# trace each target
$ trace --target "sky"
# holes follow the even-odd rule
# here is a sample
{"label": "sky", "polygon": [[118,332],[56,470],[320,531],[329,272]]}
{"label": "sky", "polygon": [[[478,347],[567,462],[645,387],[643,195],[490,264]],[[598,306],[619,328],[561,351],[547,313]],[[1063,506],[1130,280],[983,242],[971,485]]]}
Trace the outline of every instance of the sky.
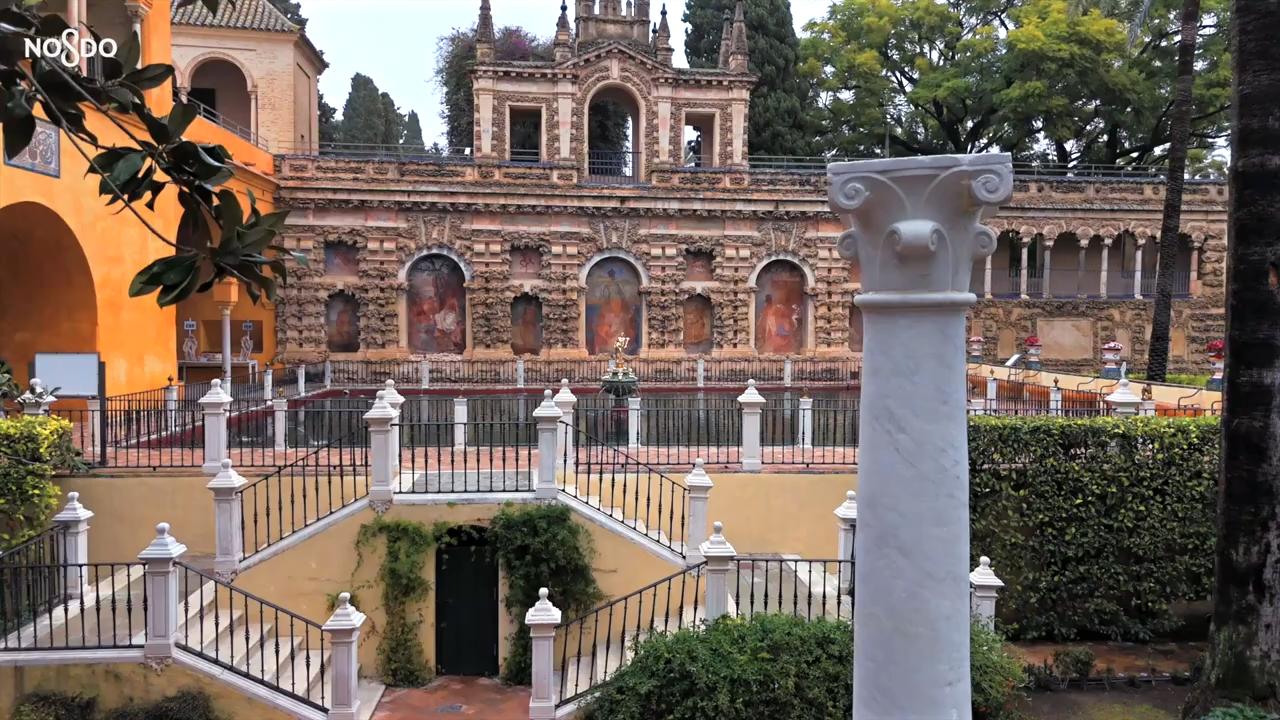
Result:
{"label": "sky", "polygon": [[[411,109],[418,112],[427,144],[443,140],[444,130],[439,114],[441,108],[440,89],[434,78],[436,40],[456,28],[468,28],[475,24],[480,0],[315,0],[300,0],[303,15],[308,18],[307,34],[330,64],[318,82],[327,102],[342,111],[352,75],[358,72],[372,77],[380,89],[389,93],[406,115]],[[491,0],[495,26],[516,25],[542,36],[553,35],[561,0]],[[676,66],[687,66],[683,52],[684,25],[682,21],[685,0],[668,0],[667,6]],[[791,0],[792,10],[797,31],[810,19],[824,13],[831,0]],[[653,20],[657,20],[662,0],[651,0]],[[575,2],[568,2],[571,24]]]}

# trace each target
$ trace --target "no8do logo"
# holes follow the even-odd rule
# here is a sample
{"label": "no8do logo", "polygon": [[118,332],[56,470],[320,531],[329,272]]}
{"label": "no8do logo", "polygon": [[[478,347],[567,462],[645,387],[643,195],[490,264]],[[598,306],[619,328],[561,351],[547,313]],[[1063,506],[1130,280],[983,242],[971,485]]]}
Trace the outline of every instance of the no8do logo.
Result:
{"label": "no8do logo", "polygon": [[38,58],[50,59],[57,58],[68,68],[78,66],[83,58],[91,58],[96,56],[115,57],[118,50],[118,43],[109,37],[99,41],[91,37],[81,37],[75,28],[68,28],[62,32],[60,38],[24,39],[24,53],[27,59]]}

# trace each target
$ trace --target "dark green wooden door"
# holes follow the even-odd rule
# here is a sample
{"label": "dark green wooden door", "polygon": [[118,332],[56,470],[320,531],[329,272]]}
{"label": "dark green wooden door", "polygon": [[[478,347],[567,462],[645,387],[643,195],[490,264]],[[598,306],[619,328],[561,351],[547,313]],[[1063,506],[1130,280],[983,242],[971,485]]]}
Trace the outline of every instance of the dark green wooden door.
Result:
{"label": "dark green wooden door", "polygon": [[441,546],[437,552],[436,585],[436,640],[438,673],[442,675],[497,676],[499,670],[498,653],[498,567],[496,558],[485,541],[482,534],[464,540],[462,544]]}

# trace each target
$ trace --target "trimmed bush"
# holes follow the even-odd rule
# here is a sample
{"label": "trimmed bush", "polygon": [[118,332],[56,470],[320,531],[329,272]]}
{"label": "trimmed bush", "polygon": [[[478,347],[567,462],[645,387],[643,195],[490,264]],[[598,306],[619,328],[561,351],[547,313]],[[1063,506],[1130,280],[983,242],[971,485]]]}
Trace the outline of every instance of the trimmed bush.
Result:
{"label": "trimmed bush", "polygon": [[[586,706],[584,720],[704,720],[711,717],[721,720],[800,720],[851,716],[851,668],[853,654],[849,623],[822,620],[810,621],[785,615],[763,614],[744,620],[724,617],[704,628],[650,636],[636,645],[634,657]],[[1021,673],[1018,663],[1004,652],[1001,638],[995,633],[975,624],[971,644],[975,720],[999,720],[1009,717],[1018,692]]]}
{"label": "trimmed bush", "polygon": [[94,720],[97,714],[97,702],[95,697],[85,697],[78,694],[67,694],[47,692],[35,692],[23,697],[12,713],[11,720]]}
{"label": "trimmed bush", "polygon": [[36,416],[21,416],[7,419],[0,417],[0,549],[18,544],[45,529],[58,504],[61,490],[51,481],[58,470],[72,468],[79,464],[78,454],[72,443],[72,425],[64,418]]}
{"label": "trimmed bush", "polygon": [[10,720],[95,720],[100,717],[104,720],[221,720],[222,716],[217,713],[209,696],[201,691],[185,690],[174,695],[152,702],[128,705],[99,714],[96,697],[48,692],[33,693],[24,697],[14,710]]}
{"label": "trimmed bush", "polygon": [[1201,720],[1278,720],[1279,716],[1260,709],[1242,705],[1233,705],[1233,706],[1217,708],[1201,718]]}
{"label": "trimmed bush", "polygon": [[1005,584],[999,605],[1001,627],[1014,638],[1069,640],[1084,636],[1143,641],[1179,626],[1169,609],[1171,601],[1204,599],[1211,593],[1216,477],[1219,458],[1219,423],[1217,418],[1081,418],[975,416],[969,421],[972,562],[988,554]]}

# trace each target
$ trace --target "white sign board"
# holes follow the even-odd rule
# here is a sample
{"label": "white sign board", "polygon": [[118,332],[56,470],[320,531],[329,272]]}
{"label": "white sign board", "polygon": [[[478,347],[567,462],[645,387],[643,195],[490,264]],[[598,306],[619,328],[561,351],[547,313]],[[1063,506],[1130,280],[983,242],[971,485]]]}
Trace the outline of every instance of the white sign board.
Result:
{"label": "white sign board", "polygon": [[99,395],[99,355],[95,353],[36,353],[34,363],[34,373],[32,377],[40,379],[46,389],[61,388],[57,393],[57,397],[89,397]]}

